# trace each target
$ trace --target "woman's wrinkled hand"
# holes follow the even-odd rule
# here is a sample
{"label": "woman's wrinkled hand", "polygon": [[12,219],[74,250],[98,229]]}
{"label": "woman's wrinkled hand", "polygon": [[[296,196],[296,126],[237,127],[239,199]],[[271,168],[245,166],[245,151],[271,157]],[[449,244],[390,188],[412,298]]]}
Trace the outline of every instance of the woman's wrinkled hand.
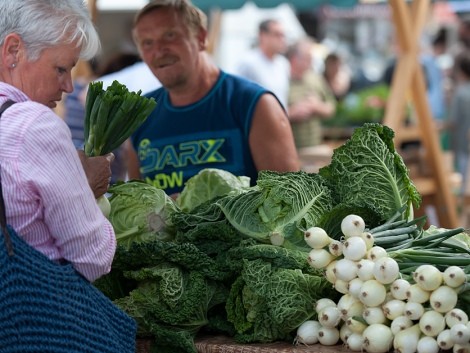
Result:
{"label": "woman's wrinkled hand", "polygon": [[110,153],[104,156],[86,157],[84,151],[78,151],[78,154],[81,161],[91,189],[93,191],[95,198],[98,198],[106,193],[108,189],[111,179],[111,164],[115,157],[113,153]]}

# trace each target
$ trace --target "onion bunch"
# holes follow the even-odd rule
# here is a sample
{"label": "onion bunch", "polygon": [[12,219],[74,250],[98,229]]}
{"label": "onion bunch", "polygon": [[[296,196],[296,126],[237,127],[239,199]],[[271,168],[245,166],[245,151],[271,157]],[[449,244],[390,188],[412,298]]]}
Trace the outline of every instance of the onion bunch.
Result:
{"label": "onion bunch", "polygon": [[[422,237],[422,231],[413,223],[401,221],[397,223],[392,220],[375,229],[367,230],[364,221],[359,215],[349,215],[342,220],[341,227],[344,237],[339,241],[331,239],[321,228],[315,227],[305,231],[305,241],[312,247],[307,260],[312,267],[325,270],[326,278],[342,296],[336,303],[329,299],[321,299],[315,308],[319,318],[309,326],[315,328],[315,332],[308,332],[309,340],[304,340],[305,329],[297,331],[297,342],[313,342],[323,344],[318,335],[328,336],[327,344],[332,345],[341,342],[352,351],[364,351],[372,353],[384,353],[393,350],[399,353],[432,353],[441,350],[451,350],[455,353],[470,353],[470,328],[467,301],[470,295],[470,256],[464,248],[443,251],[444,240],[464,230],[460,229],[439,232],[440,236]],[[408,247],[398,248],[390,241],[383,242],[386,237],[400,236],[399,242]],[[375,241],[374,233],[381,241]],[[439,265],[432,265],[433,261],[437,261]],[[464,303],[461,309],[458,303]]]}

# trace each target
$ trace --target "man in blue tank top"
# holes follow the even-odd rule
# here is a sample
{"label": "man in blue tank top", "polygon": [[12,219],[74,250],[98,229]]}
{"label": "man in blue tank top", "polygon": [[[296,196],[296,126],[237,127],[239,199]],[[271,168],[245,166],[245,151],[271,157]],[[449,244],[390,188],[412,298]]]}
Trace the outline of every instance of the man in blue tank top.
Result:
{"label": "man in blue tank top", "polygon": [[284,110],[275,95],[254,83],[222,71],[215,65],[206,51],[207,21],[205,14],[186,0],[167,1],[163,0],[152,0],[136,15],[133,28],[133,36],[142,58],[164,87],[146,95],[156,99],[157,105],[154,111],[132,137],[133,150],[129,160],[129,179],[142,179],[155,186],[163,189],[170,195],[180,192],[187,180],[204,168],[217,168],[226,170],[236,175],[249,176],[254,185],[259,170],[290,171],[299,170],[299,163],[290,125]]}

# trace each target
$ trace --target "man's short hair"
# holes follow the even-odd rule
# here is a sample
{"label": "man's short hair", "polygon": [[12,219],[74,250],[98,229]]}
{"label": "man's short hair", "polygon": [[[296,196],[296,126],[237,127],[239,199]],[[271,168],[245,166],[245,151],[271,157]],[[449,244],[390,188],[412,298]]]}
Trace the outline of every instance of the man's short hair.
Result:
{"label": "man's short hair", "polygon": [[152,0],[142,8],[142,9],[138,11],[134,18],[133,27],[138,23],[142,16],[158,8],[172,8],[176,10],[182,17],[190,28],[197,30],[201,28],[207,30],[207,17],[204,12],[195,6],[188,0]]}

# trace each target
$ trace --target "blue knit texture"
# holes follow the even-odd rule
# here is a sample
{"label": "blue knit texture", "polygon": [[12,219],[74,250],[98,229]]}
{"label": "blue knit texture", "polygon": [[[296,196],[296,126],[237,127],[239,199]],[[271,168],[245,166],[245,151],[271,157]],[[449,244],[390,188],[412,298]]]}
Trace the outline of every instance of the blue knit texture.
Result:
{"label": "blue knit texture", "polygon": [[73,268],[70,264],[61,265],[52,261],[22,240],[11,227],[8,227],[13,245],[14,255],[8,256],[2,233],[0,240],[0,353],[9,353],[135,353],[136,322],[116,306],[97,289],[77,272]]}

